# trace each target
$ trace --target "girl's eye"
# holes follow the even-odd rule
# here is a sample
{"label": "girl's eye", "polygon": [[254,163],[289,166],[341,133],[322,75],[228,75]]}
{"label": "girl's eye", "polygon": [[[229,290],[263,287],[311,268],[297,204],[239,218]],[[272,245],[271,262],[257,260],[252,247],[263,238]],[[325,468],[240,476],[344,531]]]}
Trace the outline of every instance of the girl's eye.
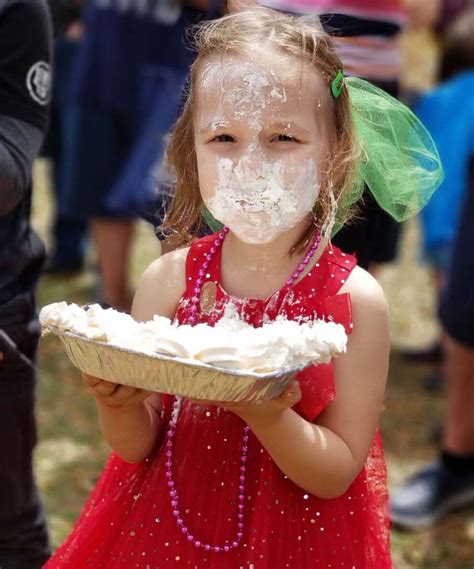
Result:
{"label": "girl's eye", "polygon": [[221,134],[212,139],[212,142],[234,142],[234,138],[232,136],[224,134]]}
{"label": "girl's eye", "polygon": [[296,140],[293,136],[285,134],[280,134],[276,136],[274,140],[275,140],[278,142],[296,142]]}

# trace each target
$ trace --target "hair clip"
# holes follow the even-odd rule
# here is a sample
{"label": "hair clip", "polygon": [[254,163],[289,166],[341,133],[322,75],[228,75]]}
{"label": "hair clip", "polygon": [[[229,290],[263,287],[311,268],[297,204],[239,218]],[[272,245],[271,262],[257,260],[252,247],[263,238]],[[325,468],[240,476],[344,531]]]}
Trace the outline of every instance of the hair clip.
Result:
{"label": "hair clip", "polygon": [[331,92],[333,96],[333,97],[337,99],[340,95],[344,87],[344,75],[341,69],[340,68],[336,76],[333,80],[331,84]]}

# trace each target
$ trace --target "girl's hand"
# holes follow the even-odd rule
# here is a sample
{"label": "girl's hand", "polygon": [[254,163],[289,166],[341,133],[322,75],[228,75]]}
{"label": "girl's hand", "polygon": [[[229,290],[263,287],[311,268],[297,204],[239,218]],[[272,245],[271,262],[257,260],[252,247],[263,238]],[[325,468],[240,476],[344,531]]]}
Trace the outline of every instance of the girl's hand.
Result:
{"label": "girl's hand", "polygon": [[147,391],[124,385],[120,385],[95,377],[86,374],[82,374],[83,382],[86,392],[90,393],[95,398],[98,403],[110,408],[120,410],[127,410],[135,407],[141,404],[146,398],[150,396],[152,392]]}
{"label": "girl's hand", "polygon": [[231,411],[239,416],[241,419],[250,424],[261,423],[271,421],[276,418],[287,409],[292,407],[298,403],[301,399],[301,389],[298,381],[294,381],[277,397],[257,403],[245,402],[246,403],[221,402],[191,399],[194,404],[206,406],[218,406]]}

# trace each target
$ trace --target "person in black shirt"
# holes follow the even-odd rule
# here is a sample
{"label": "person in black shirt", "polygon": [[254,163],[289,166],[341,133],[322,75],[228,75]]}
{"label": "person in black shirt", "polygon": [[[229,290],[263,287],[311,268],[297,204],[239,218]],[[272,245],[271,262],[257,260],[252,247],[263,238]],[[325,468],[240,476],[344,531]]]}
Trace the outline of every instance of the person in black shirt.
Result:
{"label": "person in black shirt", "polygon": [[31,204],[31,171],[33,161],[39,150],[46,127],[51,80],[50,66],[51,54],[51,29],[48,9],[44,0],[0,0],[0,454],[2,461],[0,472],[0,568],[5,569],[38,569],[50,555],[45,521],[33,475],[32,453],[36,440],[34,410],[35,388],[35,358],[40,329],[36,314],[34,292],[44,259],[44,247],[29,223]]}

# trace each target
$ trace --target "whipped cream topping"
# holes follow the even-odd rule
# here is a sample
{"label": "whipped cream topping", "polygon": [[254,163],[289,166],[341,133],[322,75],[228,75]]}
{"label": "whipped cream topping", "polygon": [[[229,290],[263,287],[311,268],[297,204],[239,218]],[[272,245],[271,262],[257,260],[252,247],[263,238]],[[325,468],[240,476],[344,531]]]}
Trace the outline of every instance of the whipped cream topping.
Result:
{"label": "whipped cream topping", "polygon": [[301,322],[290,321],[281,316],[259,328],[255,328],[240,319],[235,308],[230,304],[226,309],[224,315],[213,328],[205,323],[194,326],[176,324],[166,318],[158,316],[147,322],[137,322],[130,315],[118,312],[113,309],[104,309],[98,305],[91,305],[86,309],[63,301],[45,306],[39,314],[42,326],[52,331],[66,331],[94,340],[146,354],[160,354],[199,361],[218,367],[260,373],[265,373],[290,368],[303,368],[311,364],[328,363],[333,357],[345,352],[347,343],[347,336],[342,325],[320,320]]}

